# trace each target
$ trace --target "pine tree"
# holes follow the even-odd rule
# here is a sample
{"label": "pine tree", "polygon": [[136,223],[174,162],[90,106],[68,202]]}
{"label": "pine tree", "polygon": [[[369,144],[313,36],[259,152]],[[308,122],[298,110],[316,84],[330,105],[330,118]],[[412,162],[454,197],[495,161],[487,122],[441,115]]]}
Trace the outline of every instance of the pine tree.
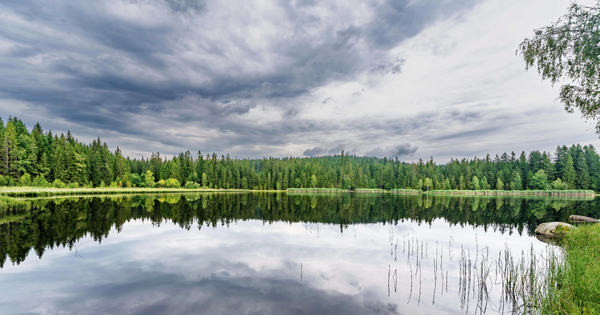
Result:
{"label": "pine tree", "polygon": [[[197,153],[196,167],[196,171],[199,176],[202,176],[205,172],[204,158],[200,150]],[[205,186],[207,186],[207,183],[204,183],[204,178],[202,178],[202,180],[201,184]]]}
{"label": "pine tree", "polygon": [[568,155],[565,162],[563,172],[562,182],[570,188],[574,188],[576,183],[576,174],[573,161],[571,155]]}
{"label": "pine tree", "polygon": [[596,191],[600,189],[600,157],[592,145],[584,146],[585,159],[588,165],[588,170],[590,175],[591,187],[589,188],[596,190]]}
{"label": "pine tree", "polygon": [[579,154],[575,165],[576,173],[576,187],[579,189],[589,189],[590,185],[590,177],[587,163],[586,162],[583,154]]}
{"label": "pine tree", "polygon": [[16,178],[17,174],[16,165],[18,149],[17,136],[16,130],[13,121],[9,119],[8,123],[7,123],[1,140],[2,142],[2,150],[1,155],[4,175],[9,176]]}
{"label": "pine tree", "polygon": [[521,173],[515,170],[512,174],[512,180],[510,185],[510,189],[513,190],[522,190],[523,186],[522,187],[522,182],[520,174]]}

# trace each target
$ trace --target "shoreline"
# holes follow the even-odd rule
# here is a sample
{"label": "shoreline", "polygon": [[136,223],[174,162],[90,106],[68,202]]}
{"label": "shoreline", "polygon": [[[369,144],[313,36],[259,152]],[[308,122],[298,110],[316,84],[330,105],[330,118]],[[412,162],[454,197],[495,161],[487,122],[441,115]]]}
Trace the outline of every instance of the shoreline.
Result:
{"label": "shoreline", "polygon": [[415,195],[419,194],[430,195],[454,195],[477,196],[540,196],[563,197],[575,196],[576,197],[595,197],[600,195],[591,190],[516,190],[512,191],[500,190],[436,190],[422,191],[414,189],[395,189],[391,190],[377,189],[370,189],[360,188],[353,190],[334,188],[289,188],[286,190],[260,190],[238,189],[223,189],[201,188],[194,189],[176,188],[50,188],[28,187],[4,187],[0,189],[0,196],[9,198],[30,197],[44,197],[77,195],[81,196],[88,195],[92,196],[97,195],[130,194],[185,193],[222,192],[245,192],[292,193],[348,193],[371,194],[410,194]]}
{"label": "shoreline", "polygon": [[508,190],[431,190],[427,192],[422,192],[425,194],[435,194],[458,195],[503,195],[544,196],[596,196],[600,195],[591,190],[512,190],[514,191]]}
{"label": "shoreline", "polygon": [[13,198],[24,197],[40,197],[63,196],[75,195],[79,196],[88,195],[92,196],[97,195],[130,194],[147,194],[170,193],[190,193],[213,192],[283,192],[285,191],[269,190],[255,190],[233,189],[220,189],[200,188],[196,189],[174,188],[49,188],[27,187],[20,187],[16,189],[4,189],[0,188],[0,196]]}

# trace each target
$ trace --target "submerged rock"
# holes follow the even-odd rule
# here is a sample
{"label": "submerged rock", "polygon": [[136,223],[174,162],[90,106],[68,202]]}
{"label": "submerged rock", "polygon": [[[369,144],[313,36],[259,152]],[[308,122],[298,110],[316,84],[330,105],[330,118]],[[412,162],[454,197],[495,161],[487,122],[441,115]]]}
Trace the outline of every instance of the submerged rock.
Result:
{"label": "submerged rock", "polygon": [[551,239],[569,232],[570,230],[576,228],[572,225],[567,223],[561,222],[546,222],[548,223],[543,223],[539,225],[535,230],[535,234],[543,236]]}
{"label": "submerged rock", "polygon": [[578,223],[583,223],[587,222],[594,223],[600,222],[600,220],[597,219],[584,216],[576,215],[571,215],[569,219],[570,219],[571,222]]}
{"label": "submerged rock", "polygon": [[544,243],[549,244],[555,246],[560,246],[560,245],[556,240],[552,238],[548,238],[540,234],[536,234],[536,238],[540,241]]}

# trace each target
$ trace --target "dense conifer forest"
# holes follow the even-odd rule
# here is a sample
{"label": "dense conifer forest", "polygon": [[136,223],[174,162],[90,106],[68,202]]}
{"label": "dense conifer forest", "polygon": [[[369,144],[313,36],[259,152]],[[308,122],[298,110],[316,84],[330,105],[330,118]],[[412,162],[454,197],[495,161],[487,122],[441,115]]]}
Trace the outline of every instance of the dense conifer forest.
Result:
{"label": "dense conifer forest", "polygon": [[63,188],[96,187],[169,187],[274,190],[311,187],[353,189],[360,188],[442,190],[472,190],[589,189],[598,191],[600,187],[600,157],[592,145],[558,146],[555,152],[505,153],[492,157],[452,160],[446,164],[436,164],[433,160],[408,163],[393,159],[345,155],[343,151],[338,155],[308,158],[294,158],[233,159],[228,155],[206,154],[187,151],[172,157],[163,156],[159,153],[153,153],[149,158],[133,159],[124,156],[118,146],[113,152],[99,138],[88,144],[80,142],[69,132],[60,135],[44,131],[38,122],[30,131],[18,117],[9,117],[6,123],[0,117],[0,186],[27,186]]}

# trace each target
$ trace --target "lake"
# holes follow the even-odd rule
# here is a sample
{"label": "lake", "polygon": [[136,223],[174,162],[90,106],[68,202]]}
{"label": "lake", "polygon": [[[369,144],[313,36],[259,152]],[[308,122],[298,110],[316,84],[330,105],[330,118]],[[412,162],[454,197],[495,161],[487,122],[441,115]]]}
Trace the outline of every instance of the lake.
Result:
{"label": "lake", "polygon": [[477,314],[523,313],[527,305],[507,282],[507,274],[522,273],[528,282],[527,274],[543,274],[546,257],[558,249],[537,240],[533,232],[538,223],[550,221],[567,221],[571,214],[599,217],[597,200],[508,197],[481,197],[368,194],[199,193],[195,194],[135,195],[39,199],[33,200],[36,209],[28,213],[6,213],[0,215],[0,307],[2,314]]}

